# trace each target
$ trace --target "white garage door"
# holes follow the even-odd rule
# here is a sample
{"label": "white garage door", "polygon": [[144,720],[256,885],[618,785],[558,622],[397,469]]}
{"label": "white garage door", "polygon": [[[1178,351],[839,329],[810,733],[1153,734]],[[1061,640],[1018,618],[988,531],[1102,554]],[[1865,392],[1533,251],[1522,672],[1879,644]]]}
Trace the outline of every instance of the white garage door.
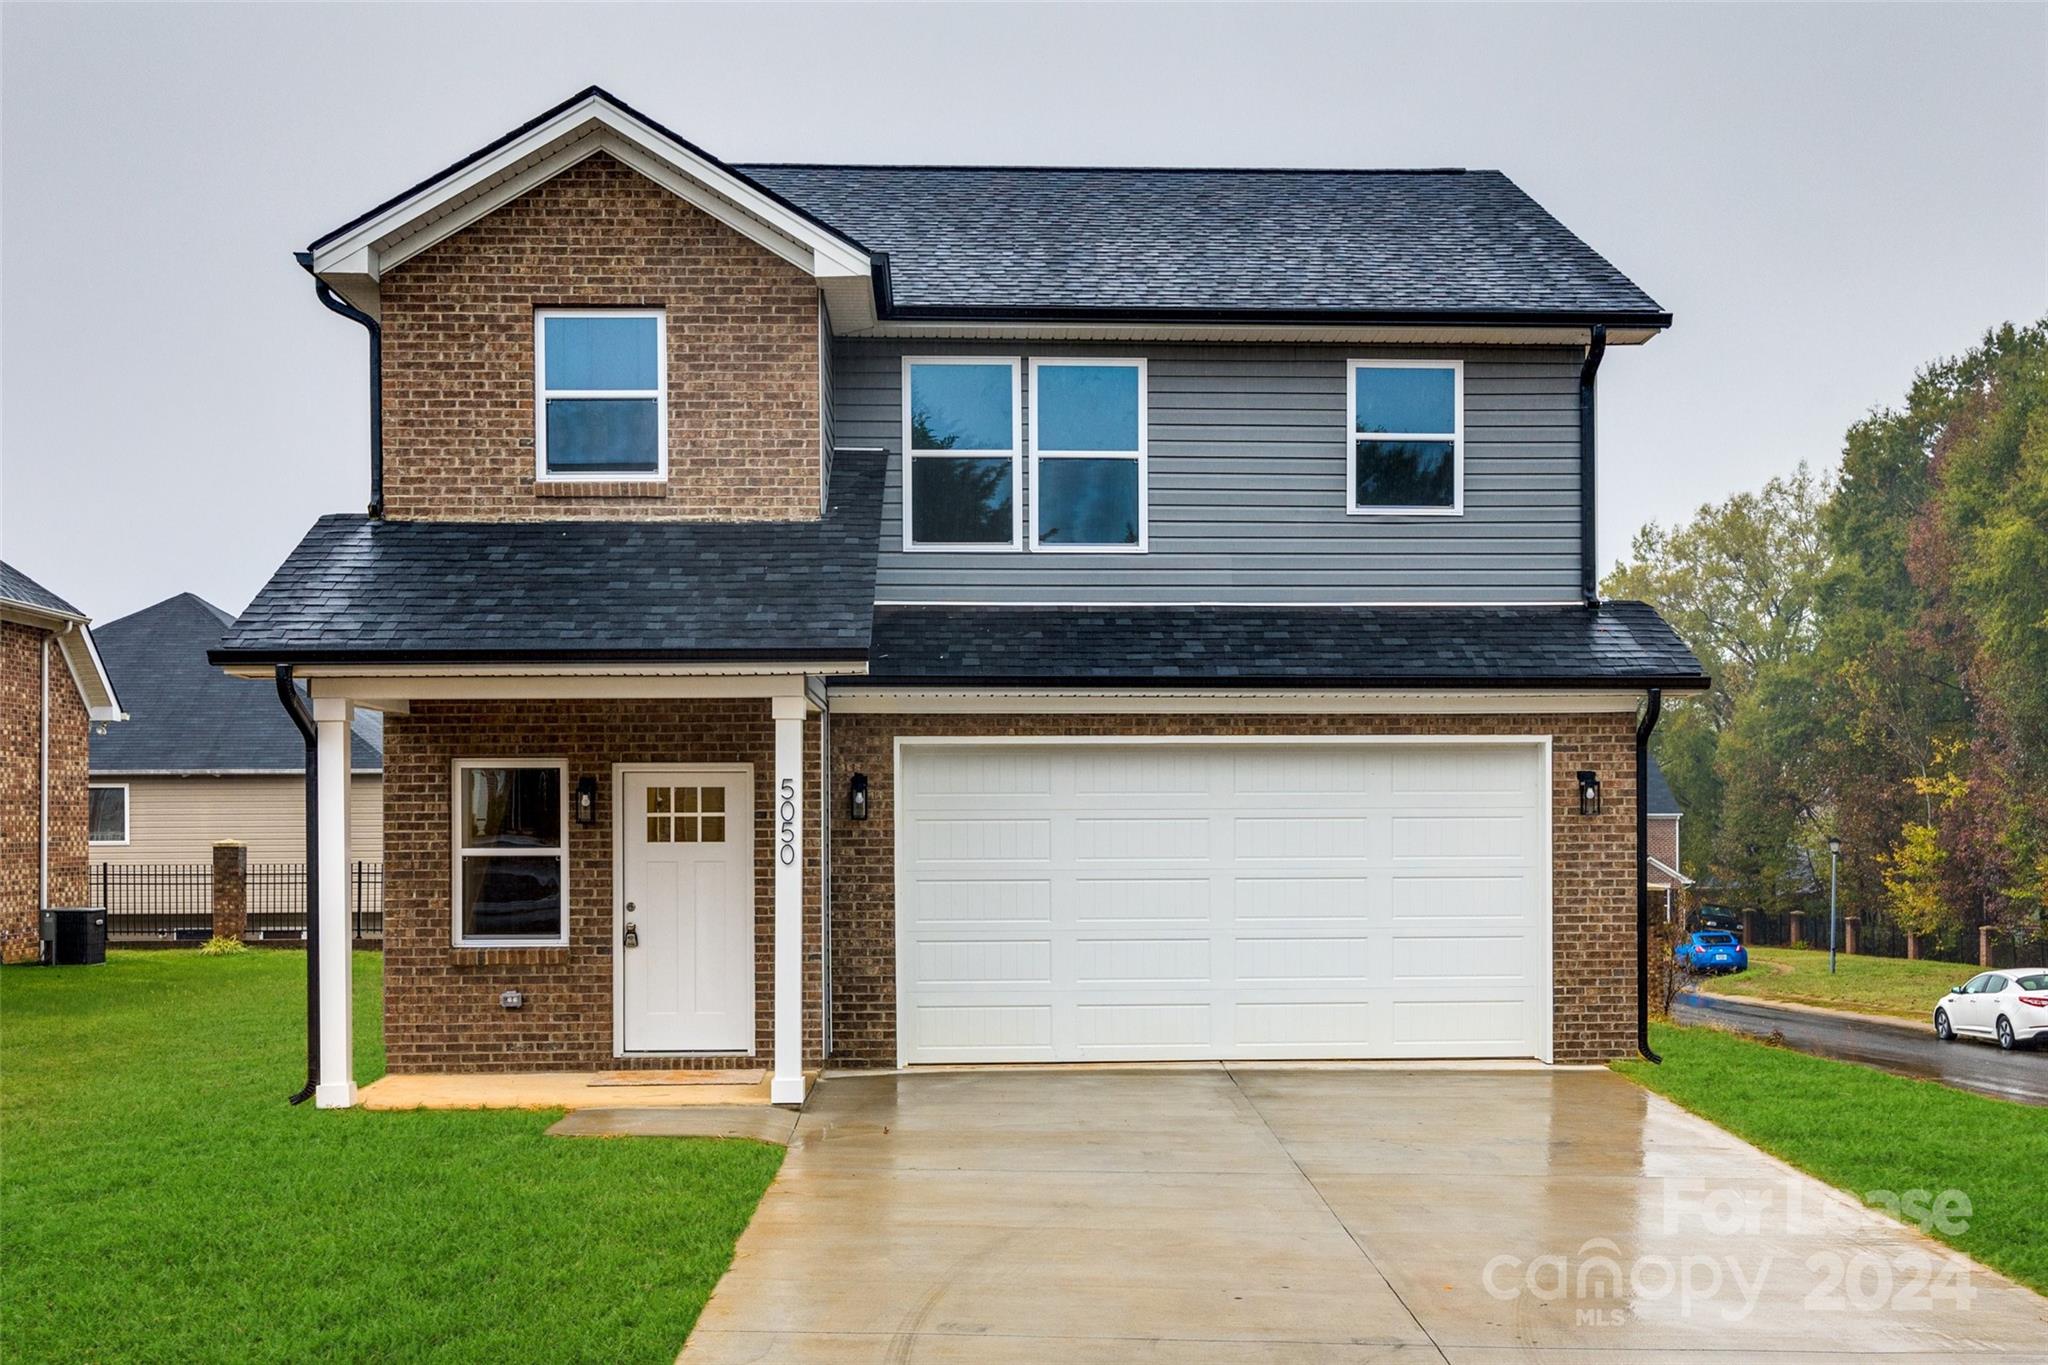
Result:
{"label": "white garage door", "polygon": [[1547,822],[1540,750],[1536,744],[1370,743],[903,743],[899,777],[898,914],[899,1036],[903,1062],[1296,1058],[1548,1057],[1550,1002]]}

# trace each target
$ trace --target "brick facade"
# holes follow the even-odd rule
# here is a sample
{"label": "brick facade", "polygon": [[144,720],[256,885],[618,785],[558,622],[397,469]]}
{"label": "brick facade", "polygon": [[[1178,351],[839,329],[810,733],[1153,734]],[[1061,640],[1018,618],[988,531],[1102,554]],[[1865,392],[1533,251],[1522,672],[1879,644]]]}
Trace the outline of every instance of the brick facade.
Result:
{"label": "brick facade", "polygon": [[[1593,1062],[1631,1053],[1635,1042],[1635,957],[1634,716],[1624,713],[1513,716],[920,716],[838,715],[832,720],[833,768],[826,790],[842,792],[856,770],[870,778],[870,819],[861,823],[834,821],[832,858],[833,1063],[847,1066],[894,1066],[896,1058],[893,745],[897,736],[1302,735],[1552,735],[1553,743],[1554,1051],[1557,1062]],[[1579,816],[1575,772],[1584,767],[1602,775],[1603,812],[1593,819]]]}
{"label": "brick facade", "polygon": [[[774,912],[773,723],[767,699],[723,701],[627,700],[417,704],[409,715],[388,715],[385,730],[385,1038],[390,1071],[397,1072],[772,1066]],[[643,762],[751,764],[754,787],[756,1052],[679,1062],[667,1057],[623,1059],[613,1056],[613,764]],[[479,757],[567,759],[569,798],[579,777],[595,776],[600,786],[597,824],[570,826],[569,942],[566,947],[465,950],[451,946],[451,807],[454,760]],[[818,722],[805,726],[805,973],[806,1061],[821,1056],[819,883]],[[508,987],[524,992],[524,1008],[508,1012],[498,1001]]]}
{"label": "brick facade", "polygon": [[[34,961],[39,953],[41,786],[41,725],[43,649],[51,633],[11,621],[0,622],[0,962]],[[49,752],[49,906],[83,906],[88,902],[88,751],[90,722],[86,705],[59,650],[49,649],[50,729]]]}
{"label": "brick facade", "polygon": [[1646,848],[1649,856],[1656,858],[1675,869],[1679,867],[1679,818],[1675,816],[1653,816],[1646,821]]}
{"label": "brick facade", "polygon": [[[380,284],[384,368],[385,508],[391,519],[489,521],[658,518],[740,520],[814,519],[821,511],[820,302],[812,277],[604,154],[597,154],[401,265]],[[664,483],[535,484],[535,309],[553,306],[662,307],[667,316],[669,479]]]}

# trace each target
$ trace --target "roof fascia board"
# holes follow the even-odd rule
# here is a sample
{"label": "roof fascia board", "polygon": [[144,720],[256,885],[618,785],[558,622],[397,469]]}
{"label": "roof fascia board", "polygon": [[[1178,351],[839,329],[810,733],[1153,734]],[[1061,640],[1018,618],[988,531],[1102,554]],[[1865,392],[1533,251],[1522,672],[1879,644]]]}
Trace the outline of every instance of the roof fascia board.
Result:
{"label": "roof fascia board", "polygon": [[[1590,326],[1502,325],[1313,323],[1307,322],[1163,322],[1106,315],[1093,321],[1048,321],[1027,319],[975,321],[928,321],[886,317],[867,324],[857,317],[841,319],[835,305],[834,334],[847,337],[982,340],[1092,340],[1113,341],[1400,344],[1469,344],[1585,347],[1590,333]],[[1609,329],[1609,345],[1643,345],[1655,337],[1660,329],[1645,326]]]}
{"label": "roof fascia board", "polygon": [[0,618],[49,632],[54,639],[75,687],[93,723],[111,723],[129,719],[120,706],[113,684],[97,651],[85,617],[10,600],[0,603]]}
{"label": "roof fascia board", "polygon": [[1528,692],[1370,689],[1302,691],[1245,688],[1187,689],[1094,688],[996,689],[899,687],[850,688],[834,685],[829,693],[831,711],[851,714],[1202,714],[1222,708],[1242,714],[1458,714],[1633,713],[1638,703],[1633,693],[1586,691]]}
{"label": "roof fascia board", "polygon": [[[592,92],[515,137],[413,192],[397,203],[314,247],[314,273],[359,273],[373,278],[498,206],[600,150],[629,153],[633,167],[674,191],[687,182],[692,203],[818,276],[867,276],[868,254],[846,238],[825,230],[719,163],[601,95]],[[464,205],[459,212],[436,216],[436,211],[456,202]]]}
{"label": "roof fascia board", "polygon": [[[1711,681],[1700,675],[1655,675],[1488,677],[1437,676],[1405,678],[1364,675],[1261,679],[1257,685],[1277,692],[1332,693],[1397,691],[1426,694],[1526,694],[1615,693],[1628,695],[1652,688],[1671,693],[1706,691]],[[995,676],[982,678],[915,677],[882,673],[837,680],[836,686],[887,691],[999,691],[1022,696],[1078,692],[1114,695],[1135,692],[1175,693],[1212,698],[1220,692],[1219,680],[1196,677],[1114,677],[1084,678]],[[1243,687],[1247,680],[1233,678],[1227,686]]]}
{"label": "roof fascia board", "polygon": [[307,684],[313,698],[346,699],[365,706],[377,706],[394,699],[405,703],[454,700],[655,699],[706,699],[803,697],[810,675],[799,671],[785,674],[666,676],[569,675],[565,674],[313,677]]}

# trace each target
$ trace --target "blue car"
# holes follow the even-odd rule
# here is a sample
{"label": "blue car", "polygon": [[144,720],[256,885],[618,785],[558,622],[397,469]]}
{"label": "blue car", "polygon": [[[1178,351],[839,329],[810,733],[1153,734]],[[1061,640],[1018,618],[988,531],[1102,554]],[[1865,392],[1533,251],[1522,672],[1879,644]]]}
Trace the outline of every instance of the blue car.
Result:
{"label": "blue car", "polygon": [[1691,933],[1675,947],[1675,955],[1678,965],[1699,973],[1739,972],[1746,970],[1748,964],[1747,953],[1739,938],[1731,932],[1714,930]]}

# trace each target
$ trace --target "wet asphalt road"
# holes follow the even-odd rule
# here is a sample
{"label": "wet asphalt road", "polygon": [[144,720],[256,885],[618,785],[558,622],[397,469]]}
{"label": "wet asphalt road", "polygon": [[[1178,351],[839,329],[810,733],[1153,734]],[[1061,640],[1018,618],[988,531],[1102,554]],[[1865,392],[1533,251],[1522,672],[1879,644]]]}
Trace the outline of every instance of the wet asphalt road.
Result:
{"label": "wet asphalt road", "polygon": [[1957,1088],[2037,1106],[2048,1106],[2048,1050],[2002,1052],[1992,1043],[1967,1039],[1945,1044],[1934,1037],[1931,1022],[1919,1029],[1868,1023],[1690,992],[1678,998],[1673,1015],[1682,1024],[1712,1024],[1761,1037],[1779,1033],[1787,1047],[1816,1055],[1859,1063],[1914,1078],[1935,1080]]}

